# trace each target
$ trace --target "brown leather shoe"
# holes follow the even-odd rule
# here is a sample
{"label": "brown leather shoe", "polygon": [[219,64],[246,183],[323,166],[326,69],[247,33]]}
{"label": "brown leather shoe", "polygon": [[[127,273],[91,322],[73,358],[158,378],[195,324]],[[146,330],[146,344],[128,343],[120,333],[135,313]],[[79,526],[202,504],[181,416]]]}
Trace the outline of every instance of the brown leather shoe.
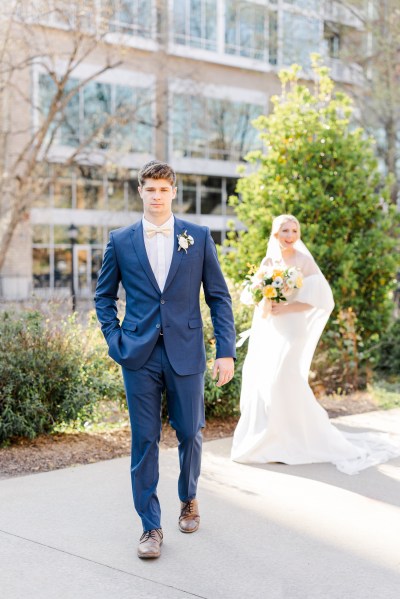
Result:
{"label": "brown leather shoe", "polygon": [[142,536],[141,536],[138,548],[138,558],[158,558],[161,554],[161,545],[163,541],[163,533],[161,528],[159,529],[155,529],[143,532]]}
{"label": "brown leather shoe", "polygon": [[181,511],[179,519],[179,528],[181,532],[188,533],[192,533],[198,530],[200,522],[200,516],[198,507],[198,503],[197,499],[193,499],[185,502],[181,502]]}

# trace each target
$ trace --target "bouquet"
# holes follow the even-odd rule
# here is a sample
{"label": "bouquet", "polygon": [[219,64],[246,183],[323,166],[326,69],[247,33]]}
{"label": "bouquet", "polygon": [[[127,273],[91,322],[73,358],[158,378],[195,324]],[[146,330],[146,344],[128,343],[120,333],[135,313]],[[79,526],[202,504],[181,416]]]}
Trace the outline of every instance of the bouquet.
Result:
{"label": "bouquet", "polygon": [[274,268],[271,266],[263,265],[254,273],[254,266],[250,271],[243,284],[244,288],[241,295],[241,302],[247,305],[258,305],[265,300],[267,300],[267,305],[271,306],[272,301],[280,302],[285,301],[297,289],[301,288],[303,284],[303,276],[300,269],[296,267],[280,268]]}

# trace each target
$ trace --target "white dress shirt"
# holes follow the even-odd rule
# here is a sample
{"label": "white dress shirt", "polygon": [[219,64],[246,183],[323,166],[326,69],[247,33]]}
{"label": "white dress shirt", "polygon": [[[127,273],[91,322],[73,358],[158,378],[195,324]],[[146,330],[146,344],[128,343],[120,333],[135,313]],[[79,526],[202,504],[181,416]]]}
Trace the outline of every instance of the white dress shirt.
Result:
{"label": "white dress shirt", "polygon": [[143,217],[143,231],[145,247],[150,264],[161,291],[163,291],[168,274],[172,259],[174,246],[174,216],[171,214],[170,218],[160,226],[167,227],[171,229],[169,237],[161,233],[156,233],[153,237],[149,238],[146,233],[146,230],[156,227]]}

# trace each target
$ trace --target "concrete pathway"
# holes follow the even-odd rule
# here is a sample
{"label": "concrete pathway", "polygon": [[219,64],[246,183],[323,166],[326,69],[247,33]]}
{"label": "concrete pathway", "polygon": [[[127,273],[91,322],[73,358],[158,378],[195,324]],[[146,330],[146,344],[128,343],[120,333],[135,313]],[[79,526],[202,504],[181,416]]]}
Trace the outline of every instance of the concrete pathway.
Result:
{"label": "concrete pathway", "polygon": [[[0,481],[0,598],[6,599],[179,599],[195,597],[218,599],[398,599],[400,595],[400,458],[351,477],[341,474],[329,463],[294,467],[275,464],[258,467],[232,463],[229,459],[230,439],[205,443],[202,478],[199,493],[202,521],[199,533],[184,536],[177,528],[178,504],[176,493],[178,467],[176,449],[162,450],[159,494],[163,510],[164,543],[162,557],[155,561],[140,561],[135,554],[141,528],[131,503],[129,476],[129,459],[125,458]],[[381,430],[400,433],[400,409],[336,419],[345,430]]]}

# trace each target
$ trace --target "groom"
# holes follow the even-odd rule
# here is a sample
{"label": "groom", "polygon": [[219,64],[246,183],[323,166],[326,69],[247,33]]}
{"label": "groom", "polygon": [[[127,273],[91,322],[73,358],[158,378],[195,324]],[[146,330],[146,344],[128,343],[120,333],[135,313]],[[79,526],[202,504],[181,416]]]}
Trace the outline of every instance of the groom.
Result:
{"label": "groom", "polygon": [[[230,296],[218,262],[215,245],[208,229],[174,217],[170,208],[177,192],[175,171],[167,164],[152,160],[139,171],[139,193],[143,202],[143,219],[134,224],[111,232],[95,293],[96,312],[109,348],[109,354],[122,368],[132,432],[131,479],[135,507],[142,521],[144,531],[139,543],[138,556],[142,558],[159,558],[163,537],[157,487],[159,477],[158,454],[161,426],[161,393],[166,392],[169,420],[177,434],[180,469],[178,488],[180,503],[179,529],[186,534],[198,530],[200,518],[196,494],[201,462],[202,435],[201,429],[204,425],[204,373],[206,365],[199,297],[201,284],[210,310],[216,339],[216,358],[212,377],[218,376],[217,386],[222,386],[231,380],[234,374],[235,332]],[[126,291],[126,313],[121,326],[117,316],[117,295],[120,282]]]}

